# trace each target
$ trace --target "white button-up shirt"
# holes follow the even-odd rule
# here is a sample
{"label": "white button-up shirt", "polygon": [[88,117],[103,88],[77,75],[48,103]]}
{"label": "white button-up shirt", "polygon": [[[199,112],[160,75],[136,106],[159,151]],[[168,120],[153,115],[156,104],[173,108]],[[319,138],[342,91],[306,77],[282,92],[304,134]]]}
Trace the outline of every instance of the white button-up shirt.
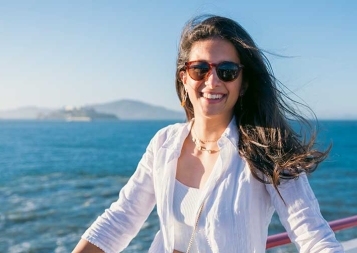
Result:
{"label": "white button-up shirt", "polygon": [[[320,213],[319,205],[304,173],[297,179],[282,181],[278,188],[286,204],[286,206],[272,185],[261,183],[253,177],[247,163],[238,155],[238,131],[233,119],[217,143],[220,149],[219,156],[201,197],[198,202],[205,202],[196,232],[195,239],[200,252],[208,253],[213,252],[231,253],[265,252],[268,228],[274,210],[276,210],[283,225],[300,252],[344,252],[342,247],[336,240],[333,232]],[[172,253],[174,244],[173,199],[177,163],[184,142],[190,131],[190,123],[170,125],[159,131],[151,141],[134,174],[120,192],[119,199],[110,206],[81,237],[109,253],[116,253],[125,249],[141,227],[156,203],[160,224],[160,230],[156,235],[148,252],[153,253]]]}

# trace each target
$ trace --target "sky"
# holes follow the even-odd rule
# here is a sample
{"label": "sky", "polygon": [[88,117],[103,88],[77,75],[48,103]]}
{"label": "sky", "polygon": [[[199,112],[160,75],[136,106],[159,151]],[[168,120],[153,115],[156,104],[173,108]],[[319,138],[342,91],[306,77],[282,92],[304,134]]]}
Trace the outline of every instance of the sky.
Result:
{"label": "sky", "polygon": [[319,118],[339,119],[348,118],[357,119],[357,86],[354,75],[357,71],[357,1],[264,1],[242,1],[238,0],[200,1],[189,0],[171,1],[111,1],[107,0],[97,1],[66,0],[56,1],[15,0],[11,1],[0,0],[0,110],[8,110],[25,106],[35,106],[49,108],[58,108],[66,105],[79,106],[90,104],[110,102],[121,99],[133,99],[176,110],[182,110],[175,91],[175,64],[180,34],[185,23],[194,16],[204,14],[213,14],[225,16],[235,20],[243,26],[253,38],[260,48],[266,51],[276,76],[291,92],[290,94],[310,106]]}

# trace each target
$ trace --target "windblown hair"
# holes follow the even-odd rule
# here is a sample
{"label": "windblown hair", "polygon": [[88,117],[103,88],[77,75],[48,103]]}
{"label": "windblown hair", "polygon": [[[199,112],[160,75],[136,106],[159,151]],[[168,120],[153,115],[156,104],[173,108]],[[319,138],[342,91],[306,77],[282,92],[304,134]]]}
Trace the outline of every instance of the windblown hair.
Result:
{"label": "windblown hair", "polygon": [[[263,52],[256,45],[248,33],[236,22],[225,17],[204,15],[197,17],[188,22],[182,32],[177,61],[176,80],[176,91],[181,102],[184,96],[184,87],[179,73],[185,70],[185,64],[188,60],[192,46],[195,42],[215,38],[219,38],[231,42],[238,53],[241,62],[244,66],[242,84],[244,88],[244,96],[240,96],[234,108],[234,114],[239,133],[239,141],[238,146],[240,156],[246,160],[254,177],[264,183],[272,183],[277,190],[281,179],[292,179],[298,177],[301,172],[311,173],[317,168],[318,164],[326,158],[331,147],[324,151],[314,150],[316,133],[309,121],[295,111],[295,107],[303,105],[288,97],[281,87],[281,83],[275,78],[270,64]],[[194,117],[194,109],[188,97],[184,107],[188,121]],[[300,130],[305,129],[305,133],[294,131],[291,122],[300,126]]]}

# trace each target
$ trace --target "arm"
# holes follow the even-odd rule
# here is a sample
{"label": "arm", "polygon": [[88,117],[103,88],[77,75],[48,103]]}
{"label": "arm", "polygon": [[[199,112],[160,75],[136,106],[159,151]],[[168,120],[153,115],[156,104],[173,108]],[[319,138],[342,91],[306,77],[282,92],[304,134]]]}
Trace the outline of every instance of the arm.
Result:
{"label": "arm", "polygon": [[153,152],[154,138],[150,143],[135,172],[126,185],[120,191],[118,200],[111,204],[110,208],[105,211],[91,226],[83,235],[81,240],[76,247],[74,252],[103,252],[116,253],[121,251],[126,248],[132,239],[139,231],[142,225],[152,210],[155,204],[155,198],[152,175],[152,168],[154,156]]}
{"label": "arm", "polygon": [[104,251],[103,251],[99,248],[93,244],[87,241],[88,240],[81,239],[78,243],[75,248],[72,252],[73,253],[104,253]]}
{"label": "arm", "polygon": [[292,242],[294,242],[299,251],[313,253],[317,252],[334,253],[344,252],[343,248],[338,241],[337,241],[333,232],[326,221],[321,214],[318,202],[310,186],[306,174],[301,174],[298,179],[286,180],[282,180],[282,181],[278,188],[286,204],[286,206],[281,199],[277,192],[272,185],[267,185],[267,189],[271,197],[274,206],[279,216],[281,222],[285,228]]}

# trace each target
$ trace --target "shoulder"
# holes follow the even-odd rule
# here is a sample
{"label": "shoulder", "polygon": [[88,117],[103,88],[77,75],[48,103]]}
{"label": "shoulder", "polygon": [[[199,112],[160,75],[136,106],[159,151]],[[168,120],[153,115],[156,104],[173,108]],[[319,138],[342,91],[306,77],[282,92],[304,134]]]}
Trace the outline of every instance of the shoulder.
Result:
{"label": "shoulder", "polygon": [[168,136],[173,135],[183,130],[189,123],[185,122],[183,123],[177,123],[169,125],[161,129],[156,133],[155,137],[158,136],[156,137]]}
{"label": "shoulder", "polygon": [[180,140],[182,135],[189,131],[189,122],[184,122],[186,123],[177,123],[169,125],[159,130],[152,139],[151,142],[152,144],[162,146],[162,145],[170,140],[174,140],[178,141]]}

